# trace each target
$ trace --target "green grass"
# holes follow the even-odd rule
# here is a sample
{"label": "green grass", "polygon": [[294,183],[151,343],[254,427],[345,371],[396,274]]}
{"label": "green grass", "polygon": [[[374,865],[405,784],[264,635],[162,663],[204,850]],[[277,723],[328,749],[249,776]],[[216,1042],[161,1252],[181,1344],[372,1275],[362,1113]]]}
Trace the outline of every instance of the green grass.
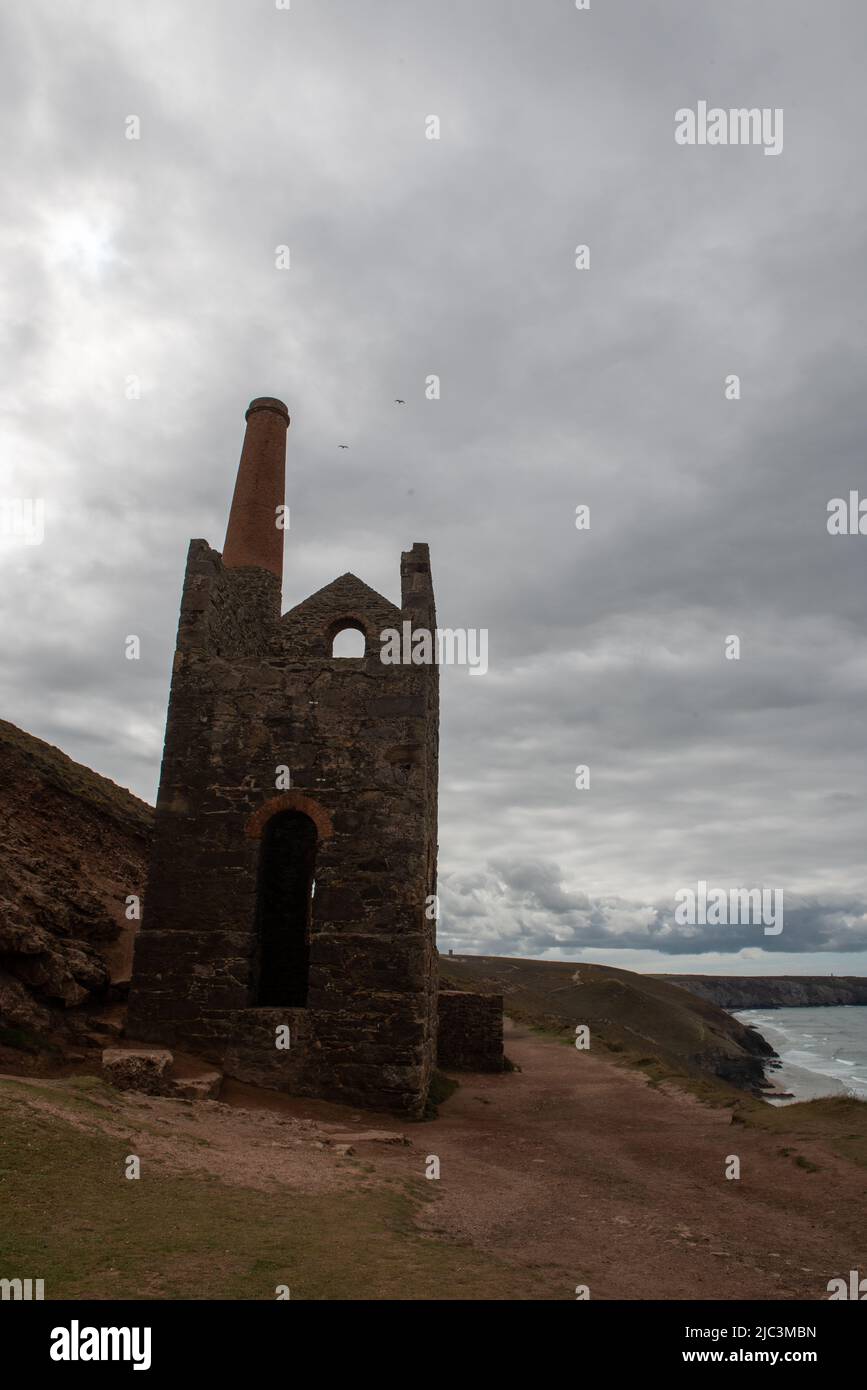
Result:
{"label": "green grass", "polygon": [[[0,1240],[0,1277],[44,1278],[47,1299],[274,1299],[277,1284],[287,1284],[296,1300],[541,1298],[534,1276],[477,1253],[471,1247],[423,1234],[414,1221],[418,1210],[437,1195],[422,1179],[373,1187],[359,1169],[357,1190],[313,1195],[287,1189],[265,1192],[223,1183],[208,1173],[175,1173],[146,1158],[139,1181],[123,1176],[129,1144],[37,1111],[27,1101],[38,1085],[0,1081],[0,1206],[4,1212]],[[53,1103],[68,1104],[78,1119],[94,1106],[81,1082],[50,1090]]]}
{"label": "green grass", "polygon": [[746,1100],[742,1107],[742,1116],[745,1123],[779,1136],[783,1139],[806,1142],[818,1140],[824,1142],[836,1155],[867,1168],[867,1101],[845,1096],[834,1096],[782,1106],[772,1106],[759,1101]]}

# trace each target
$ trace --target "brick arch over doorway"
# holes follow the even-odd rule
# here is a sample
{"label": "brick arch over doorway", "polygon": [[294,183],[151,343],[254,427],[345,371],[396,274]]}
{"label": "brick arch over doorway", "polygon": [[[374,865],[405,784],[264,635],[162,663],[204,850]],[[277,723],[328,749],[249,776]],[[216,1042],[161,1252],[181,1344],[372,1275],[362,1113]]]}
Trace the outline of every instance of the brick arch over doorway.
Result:
{"label": "brick arch over doorway", "polygon": [[317,835],[320,840],[333,836],[333,827],[330,815],[317,801],[300,792],[289,791],[277,795],[271,798],[258,808],[248,820],[245,830],[247,837],[254,839],[261,839],[266,825],[272,817],[284,811],[298,811],[309,817],[316,827]]}

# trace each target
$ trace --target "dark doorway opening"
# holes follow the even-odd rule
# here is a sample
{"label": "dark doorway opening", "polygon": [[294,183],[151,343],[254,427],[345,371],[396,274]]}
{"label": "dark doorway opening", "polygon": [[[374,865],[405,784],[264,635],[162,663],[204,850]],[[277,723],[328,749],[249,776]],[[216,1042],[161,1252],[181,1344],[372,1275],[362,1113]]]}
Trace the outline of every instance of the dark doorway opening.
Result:
{"label": "dark doorway opening", "polygon": [[256,908],[257,958],[254,985],[254,1004],[260,1006],[303,1007],[307,1005],[312,901],[317,835],[313,821],[303,813],[291,810],[277,813],[267,823],[262,836]]}

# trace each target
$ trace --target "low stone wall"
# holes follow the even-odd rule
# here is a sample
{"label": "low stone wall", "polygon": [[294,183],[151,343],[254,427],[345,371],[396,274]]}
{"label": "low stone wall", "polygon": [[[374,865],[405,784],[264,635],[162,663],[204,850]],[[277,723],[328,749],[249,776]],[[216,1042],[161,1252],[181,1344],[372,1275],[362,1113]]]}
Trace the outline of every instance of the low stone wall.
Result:
{"label": "low stone wall", "polygon": [[487,1072],[504,1070],[503,1040],[503,999],[501,995],[494,995],[451,990],[438,992],[438,1065],[447,1069]]}

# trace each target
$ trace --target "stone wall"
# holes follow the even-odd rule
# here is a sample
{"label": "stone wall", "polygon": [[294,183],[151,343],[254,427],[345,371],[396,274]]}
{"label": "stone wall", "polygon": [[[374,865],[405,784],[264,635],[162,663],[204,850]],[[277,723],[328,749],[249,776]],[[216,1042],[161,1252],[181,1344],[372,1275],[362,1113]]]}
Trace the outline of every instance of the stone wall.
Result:
{"label": "stone wall", "polygon": [[[228,569],[205,541],[190,546],[173,675],[149,879],[134,966],[127,1030],[130,1037],[195,1051],[246,1081],[417,1115],[424,1107],[436,1046],[436,924],[425,905],[436,892],[438,667],[386,666],[379,660],[381,630],[409,621],[434,628],[436,622],[427,546],[416,545],[402,557],[400,609],[348,574],[279,616],[279,580],[261,568]],[[293,1008],[282,1009],[294,1038],[291,1056],[273,1055],[280,1009],[255,1009],[257,887],[263,829],[270,815],[292,809],[310,817],[317,829],[308,1001],[302,1024]],[[363,658],[332,658],[333,634],[344,626],[358,627],[367,639]],[[276,785],[280,767],[290,770],[291,790]]]}
{"label": "stone wall", "polygon": [[438,1065],[446,1069],[483,1072],[504,1070],[503,1037],[503,997],[498,995],[453,991],[440,991],[438,998],[438,1034],[437,1057]]}

